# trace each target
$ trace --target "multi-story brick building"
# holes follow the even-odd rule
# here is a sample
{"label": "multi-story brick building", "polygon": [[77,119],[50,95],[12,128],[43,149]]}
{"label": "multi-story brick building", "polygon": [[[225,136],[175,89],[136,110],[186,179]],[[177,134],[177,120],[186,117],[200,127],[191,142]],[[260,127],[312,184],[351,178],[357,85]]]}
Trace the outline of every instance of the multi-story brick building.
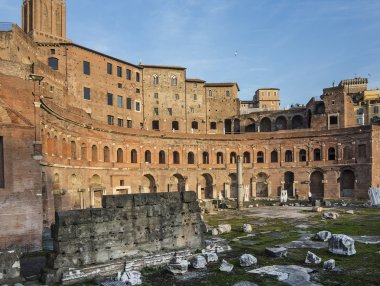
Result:
{"label": "multi-story brick building", "polygon": [[[56,0],[27,0],[23,6],[23,30],[16,25],[2,24],[0,32],[0,220],[9,222],[0,226],[0,249],[15,245],[40,248],[42,228],[49,227],[54,220],[54,211],[100,206],[102,195],[145,192],[196,191],[199,199],[210,199],[219,197],[236,198],[236,157],[241,156],[243,160],[243,182],[250,198],[277,197],[282,189],[287,189],[290,197],[306,199],[310,190],[313,197],[318,199],[367,198],[367,188],[380,185],[380,176],[376,170],[379,163],[379,139],[380,127],[376,125],[357,126],[355,114],[358,105],[355,94],[367,93],[367,81],[363,79],[343,81],[339,86],[325,89],[320,99],[312,98],[305,107],[240,114],[239,88],[236,83],[208,83],[204,80],[187,78],[185,67],[133,64],[80,46],[65,38],[65,2]],[[273,101],[279,100],[277,88],[276,98],[273,92]]]}

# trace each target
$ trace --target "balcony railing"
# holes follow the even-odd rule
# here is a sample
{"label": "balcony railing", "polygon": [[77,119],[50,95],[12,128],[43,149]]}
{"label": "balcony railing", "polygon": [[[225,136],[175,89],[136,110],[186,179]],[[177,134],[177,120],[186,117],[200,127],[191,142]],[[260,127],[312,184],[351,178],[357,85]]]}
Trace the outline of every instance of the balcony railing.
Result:
{"label": "balcony railing", "polygon": [[0,22],[0,32],[7,32],[12,31],[12,26],[14,25],[10,22]]}

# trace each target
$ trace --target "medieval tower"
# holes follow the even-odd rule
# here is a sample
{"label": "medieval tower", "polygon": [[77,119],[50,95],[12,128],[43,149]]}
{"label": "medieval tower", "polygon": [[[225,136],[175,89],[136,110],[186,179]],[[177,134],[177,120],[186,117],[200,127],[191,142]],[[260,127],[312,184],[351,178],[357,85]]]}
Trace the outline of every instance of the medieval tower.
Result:
{"label": "medieval tower", "polygon": [[28,34],[32,36],[35,41],[40,42],[57,42],[66,41],[66,5],[65,0],[24,0],[22,8],[22,26],[24,31]]}

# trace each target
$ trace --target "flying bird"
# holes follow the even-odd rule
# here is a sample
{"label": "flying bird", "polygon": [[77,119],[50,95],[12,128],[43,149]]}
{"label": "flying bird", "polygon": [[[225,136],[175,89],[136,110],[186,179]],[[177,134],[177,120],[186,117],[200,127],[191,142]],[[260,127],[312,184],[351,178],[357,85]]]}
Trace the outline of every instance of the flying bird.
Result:
{"label": "flying bird", "polygon": [[236,57],[238,54],[237,49],[234,54]]}

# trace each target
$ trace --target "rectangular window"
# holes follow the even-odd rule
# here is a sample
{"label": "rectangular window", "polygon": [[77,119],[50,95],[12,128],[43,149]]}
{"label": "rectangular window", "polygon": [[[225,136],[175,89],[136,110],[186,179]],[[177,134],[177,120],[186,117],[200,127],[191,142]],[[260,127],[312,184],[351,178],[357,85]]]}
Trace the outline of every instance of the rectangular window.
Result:
{"label": "rectangular window", "polygon": [[127,128],[132,128],[132,120],[127,120]]}
{"label": "rectangular window", "polygon": [[117,66],[117,75],[118,77],[122,77],[122,67],[118,66]]}
{"label": "rectangular window", "polygon": [[196,88],[197,87],[197,83],[193,83],[193,87]]}
{"label": "rectangular window", "polygon": [[157,99],[159,98],[158,93],[154,93],[154,98]]}
{"label": "rectangular window", "polygon": [[190,113],[194,113],[194,108],[192,107],[190,107]]}
{"label": "rectangular window", "polygon": [[270,96],[270,91],[269,92],[268,90],[267,95]]}
{"label": "rectangular window", "polygon": [[113,94],[109,93],[107,93],[107,104],[112,106],[113,104]]}
{"label": "rectangular window", "polygon": [[358,154],[359,152],[358,157],[361,158],[365,158],[367,157],[366,150],[366,144],[359,144],[358,147]]}
{"label": "rectangular window", "polygon": [[88,100],[92,99],[89,97],[91,97],[90,94],[90,88],[84,87],[83,90],[83,98],[87,100]]}
{"label": "rectangular window", "polygon": [[211,98],[212,94],[212,90],[209,90],[209,95]]}
{"label": "rectangular window", "polygon": [[179,94],[175,94],[175,99],[178,100],[179,100]]}
{"label": "rectangular window", "polygon": [[123,100],[122,96],[117,96],[117,106],[121,108],[123,107]]}
{"label": "rectangular window", "polygon": [[140,82],[140,73],[138,72],[136,72],[136,82]]}
{"label": "rectangular window", "polygon": [[338,124],[338,117],[336,116],[330,116],[329,120],[330,118],[330,125],[334,125]]}
{"label": "rectangular window", "polygon": [[140,89],[136,88],[136,93],[140,93]]}
{"label": "rectangular window", "polygon": [[55,53],[55,49],[50,49],[50,54],[54,55]]}
{"label": "rectangular window", "polygon": [[159,111],[158,108],[154,108],[154,115],[159,115]]}
{"label": "rectangular window", "polygon": [[90,75],[90,62],[84,61],[83,62],[83,73],[87,75]]}
{"label": "rectangular window", "polygon": [[123,127],[123,119],[119,118],[118,119],[118,125],[119,127]]}
{"label": "rectangular window", "polygon": [[126,76],[127,80],[131,80],[131,70],[130,69],[126,69]]}
{"label": "rectangular window", "polygon": [[193,100],[197,100],[197,94],[193,94]]}
{"label": "rectangular window", "polygon": [[4,159],[3,142],[3,138],[4,137],[0,136],[0,188],[5,188],[5,184],[4,169]]}
{"label": "rectangular window", "polygon": [[159,130],[159,121],[157,120],[153,120],[152,123],[152,129],[155,130]]}
{"label": "rectangular window", "polygon": [[214,130],[217,129],[217,123],[215,122],[211,122],[210,125],[210,129]]}
{"label": "rectangular window", "polygon": [[226,96],[229,97],[230,95],[230,91],[226,91]]}
{"label": "rectangular window", "polygon": [[118,83],[118,88],[122,88],[122,83]]}
{"label": "rectangular window", "polygon": [[172,108],[168,108],[168,113],[171,117],[172,115]]}
{"label": "rectangular window", "polygon": [[378,112],[378,106],[374,106],[373,111],[373,112],[377,114]]}
{"label": "rectangular window", "polygon": [[140,102],[139,101],[135,101],[135,110],[139,112],[140,112]]}
{"label": "rectangular window", "polygon": [[107,118],[108,125],[114,125],[114,116],[110,115],[108,115]]}
{"label": "rectangular window", "polygon": [[112,64],[111,63],[107,63],[107,74],[113,75],[112,74]]}
{"label": "rectangular window", "polygon": [[131,98],[127,98],[126,103],[126,108],[130,110],[132,109],[132,99]]}

